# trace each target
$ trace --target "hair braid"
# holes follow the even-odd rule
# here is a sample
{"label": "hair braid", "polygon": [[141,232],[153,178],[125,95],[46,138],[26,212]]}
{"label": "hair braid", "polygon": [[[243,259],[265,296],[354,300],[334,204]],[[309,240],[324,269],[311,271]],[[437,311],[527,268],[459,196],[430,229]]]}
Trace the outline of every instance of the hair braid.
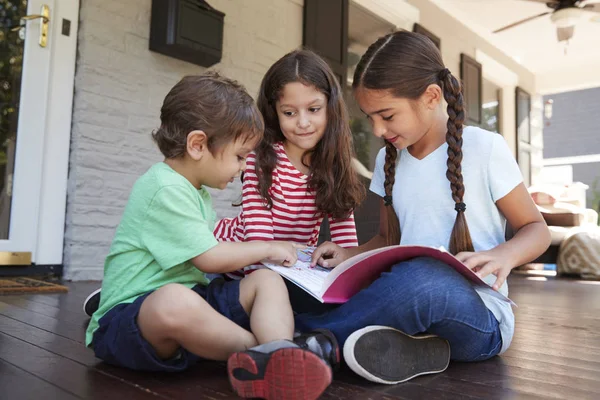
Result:
{"label": "hair braid", "polygon": [[398,245],[400,242],[400,230],[399,221],[393,206],[392,196],[393,188],[395,181],[396,162],[398,154],[397,150],[391,142],[386,142],[386,152],[384,169],[385,175],[384,185],[385,193],[384,201],[388,211],[387,214],[387,228],[386,245]]}
{"label": "hair braid", "polygon": [[456,254],[462,251],[474,251],[474,249],[465,216],[466,206],[464,202],[464,196],[465,190],[463,179],[461,164],[463,155],[462,150],[463,138],[462,140],[463,124],[465,117],[463,96],[460,83],[449,71],[443,69],[441,78],[443,89],[444,97],[448,105],[447,110],[449,118],[447,124],[447,128],[446,141],[448,145],[448,151],[447,170],[446,175],[449,181],[457,214],[454,226],[450,237],[449,250],[452,254]]}

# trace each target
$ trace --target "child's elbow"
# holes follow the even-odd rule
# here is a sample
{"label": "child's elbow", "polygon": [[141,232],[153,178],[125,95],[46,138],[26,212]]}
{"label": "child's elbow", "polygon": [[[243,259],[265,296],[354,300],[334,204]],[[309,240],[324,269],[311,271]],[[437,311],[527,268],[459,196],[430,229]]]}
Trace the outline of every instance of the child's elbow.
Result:
{"label": "child's elbow", "polygon": [[216,262],[211,262],[211,257],[206,252],[195,257],[190,260],[194,267],[202,272],[210,274],[218,273],[222,272]]}
{"label": "child's elbow", "polygon": [[542,226],[540,236],[540,242],[542,243],[543,251],[544,252],[549,248],[552,242],[552,236],[550,231],[546,223],[545,222],[541,223]]}

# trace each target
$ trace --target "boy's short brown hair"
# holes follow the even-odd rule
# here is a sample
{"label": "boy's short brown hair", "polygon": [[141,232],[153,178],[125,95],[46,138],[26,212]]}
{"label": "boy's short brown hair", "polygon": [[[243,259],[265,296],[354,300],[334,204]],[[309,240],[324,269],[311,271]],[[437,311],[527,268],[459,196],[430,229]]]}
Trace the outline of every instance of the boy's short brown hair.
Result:
{"label": "boy's short brown hair", "polygon": [[207,147],[211,153],[225,145],[241,138],[245,140],[252,139],[261,140],[264,129],[263,119],[253,99],[239,83],[213,72],[209,72],[198,76],[186,76],[173,87],[165,98],[161,110],[161,126],[152,135],[160,150],[166,158],[175,158],[185,155],[188,134],[195,130],[202,130],[208,137]]}

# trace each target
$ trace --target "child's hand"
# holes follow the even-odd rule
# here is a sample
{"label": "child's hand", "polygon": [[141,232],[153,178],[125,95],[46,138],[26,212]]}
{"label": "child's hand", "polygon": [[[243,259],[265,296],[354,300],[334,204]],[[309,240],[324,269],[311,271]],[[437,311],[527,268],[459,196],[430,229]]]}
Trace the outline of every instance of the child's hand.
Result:
{"label": "child's hand", "polygon": [[348,251],[334,243],[330,242],[325,242],[315,249],[312,255],[311,260],[311,266],[313,267],[317,265],[317,264],[325,268],[333,268],[345,260],[349,257]]}
{"label": "child's hand", "polygon": [[473,271],[481,278],[483,278],[490,274],[494,274],[497,278],[492,287],[494,290],[498,290],[503,285],[513,266],[506,262],[507,257],[503,257],[500,253],[489,250],[491,251],[473,252],[462,252],[457,254],[455,257]]}
{"label": "child's hand", "polygon": [[269,243],[269,253],[268,260],[274,263],[289,267],[293,266],[297,260],[297,249],[305,248],[306,247],[295,243],[282,241],[273,241]]}

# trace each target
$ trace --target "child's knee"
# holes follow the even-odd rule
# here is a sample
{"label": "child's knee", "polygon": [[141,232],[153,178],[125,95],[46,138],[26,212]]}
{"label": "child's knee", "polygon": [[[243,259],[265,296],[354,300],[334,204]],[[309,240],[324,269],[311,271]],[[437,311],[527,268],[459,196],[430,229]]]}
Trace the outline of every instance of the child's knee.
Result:
{"label": "child's knee", "polygon": [[258,287],[286,287],[282,277],[277,273],[271,270],[267,269],[260,269],[253,272],[247,277],[244,279],[249,279]]}
{"label": "child's knee", "polygon": [[191,315],[197,315],[207,303],[196,293],[190,289],[180,284],[168,284],[154,291],[144,302],[140,310],[140,318],[151,318],[155,324],[163,327],[167,330],[176,329],[181,325],[186,323]]}
{"label": "child's knee", "polygon": [[274,271],[267,269],[259,269],[242,279],[240,286],[240,290],[241,298],[246,299],[254,298],[260,293],[278,296],[279,294],[287,296],[287,289],[284,281],[282,277]]}

